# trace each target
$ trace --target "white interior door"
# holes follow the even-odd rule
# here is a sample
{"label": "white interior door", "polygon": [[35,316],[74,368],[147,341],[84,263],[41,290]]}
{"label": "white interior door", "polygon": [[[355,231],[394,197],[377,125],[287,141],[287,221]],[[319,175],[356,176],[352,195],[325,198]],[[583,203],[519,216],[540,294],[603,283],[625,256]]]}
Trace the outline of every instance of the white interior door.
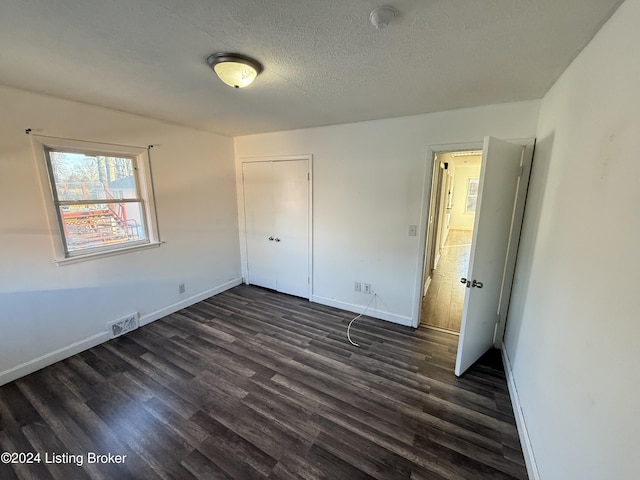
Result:
{"label": "white interior door", "polygon": [[307,298],[309,297],[309,175],[308,162],[303,159],[293,161],[278,161],[273,163],[274,182],[277,186],[274,198],[274,207],[275,219],[274,226],[276,258],[276,279],[278,291]]}
{"label": "white interior door", "polygon": [[446,194],[445,217],[445,221],[444,226],[445,232],[444,234],[443,247],[445,243],[450,229],[450,223],[452,204],[452,198],[453,176],[451,173],[451,169],[448,169],[446,173]]}
{"label": "white interior door", "polygon": [[248,283],[273,289],[283,293],[309,298],[309,162],[305,160],[246,162],[242,164],[245,211],[245,222],[247,253],[247,279]]}
{"label": "white interior door", "polygon": [[251,162],[242,164],[244,192],[245,221],[247,252],[247,261],[248,283],[276,290],[276,259],[274,221],[274,186],[272,176],[272,162]]}
{"label": "white interior door", "polygon": [[498,312],[509,243],[512,229],[515,203],[519,188],[527,188],[520,185],[519,178],[522,171],[524,147],[492,138],[485,137],[483,153],[469,267],[466,279],[466,289],[455,371],[459,377],[493,345],[496,324],[498,320]]}
{"label": "white interior door", "polygon": [[441,162],[439,166],[439,185],[437,194],[438,198],[436,206],[437,210],[436,238],[434,247],[435,251],[434,270],[437,266],[441,257],[442,251],[446,238],[443,234],[444,226],[446,222],[445,220],[446,194],[447,194],[446,187],[448,172],[445,168],[444,163]]}

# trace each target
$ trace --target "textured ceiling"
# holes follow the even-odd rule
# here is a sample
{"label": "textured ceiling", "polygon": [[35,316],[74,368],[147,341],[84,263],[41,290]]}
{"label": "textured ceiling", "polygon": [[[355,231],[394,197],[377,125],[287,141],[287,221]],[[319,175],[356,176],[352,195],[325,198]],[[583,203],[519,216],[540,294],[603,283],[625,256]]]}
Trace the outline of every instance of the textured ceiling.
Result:
{"label": "textured ceiling", "polygon": [[[368,21],[370,11],[386,2],[372,0],[0,0],[0,84],[8,85],[184,124],[230,136],[401,116],[489,104],[541,98],[622,1],[618,0],[387,0],[400,14],[389,27],[377,31]],[[218,50],[248,54],[263,63],[265,70],[251,86],[242,90],[231,89],[218,80],[205,61],[207,57]]]}

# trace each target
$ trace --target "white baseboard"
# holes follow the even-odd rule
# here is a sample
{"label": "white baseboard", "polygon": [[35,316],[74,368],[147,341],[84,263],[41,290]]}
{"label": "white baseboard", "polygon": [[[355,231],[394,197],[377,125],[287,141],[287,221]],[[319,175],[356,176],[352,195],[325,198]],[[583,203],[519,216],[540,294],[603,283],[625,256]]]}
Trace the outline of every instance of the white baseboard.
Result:
{"label": "white baseboard", "polygon": [[24,376],[64,359],[88,349],[105,342],[110,339],[109,333],[105,331],[93,335],[85,339],[59,349],[4,371],[0,373],[0,386]]}
{"label": "white baseboard", "polygon": [[237,278],[214,288],[205,291],[192,296],[156,311],[142,316],[139,321],[140,326],[143,326],[194,304],[210,297],[216,295],[241,284],[243,279]]}
{"label": "white baseboard", "polygon": [[[105,331],[97,333],[85,339],[78,341],[32,360],[28,361],[4,371],[0,373],[0,386],[41,369],[52,364],[103,343],[110,339],[109,332]],[[140,326],[148,324],[163,317],[210,297],[227,290],[242,283],[242,279],[238,278],[216,287],[197,294],[186,299],[141,317],[139,321]]]}
{"label": "white baseboard", "polygon": [[[309,301],[337,308],[359,314],[365,309],[366,305],[362,305],[354,304],[320,296],[312,295]],[[413,324],[411,317],[403,316],[380,310],[373,308],[369,308],[365,315],[405,326],[412,326]]]}
{"label": "white baseboard", "polygon": [[501,350],[503,362],[507,379],[508,387],[516,421],[517,428],[523,452],[528,475],[531,480],[540,480],[540,476],[529,435],[516,386],[510,361],[504,346]]}
{"label": "white baseboard", "polygon": [[432,277],[430,276],[428,276],[425,282],[422,295],[423,297],[427,295],[428,289],[431,283],[432,279]]}
{"label": "white baseboard", "polygon": [[439,252],[435,255],[434,260],[433,270],[435,270],[436,269],[438,264],[441,257],[441,253]]}

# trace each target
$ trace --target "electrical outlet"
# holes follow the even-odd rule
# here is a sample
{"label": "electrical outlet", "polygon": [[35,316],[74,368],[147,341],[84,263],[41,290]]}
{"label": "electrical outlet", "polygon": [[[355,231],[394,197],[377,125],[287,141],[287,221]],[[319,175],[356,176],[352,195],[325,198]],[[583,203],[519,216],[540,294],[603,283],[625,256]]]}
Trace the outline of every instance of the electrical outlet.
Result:
{"label": "electrical outlet", "polygon": [[373,293],[371,284],[369,284],[365,283],[363,292],[366,294],[371,294]]}
{"label": "electrical outlet", "polygon": [[181,294],[185,293],[186,290],[185,285],[186,284],[183,283],[179,284],[179,294]]}
{"label": "electrical outlet", "polygon": [[354,284],[354,291],[359,292],[363,291],[362,290],[362,286],[361,282],[355,281]]}

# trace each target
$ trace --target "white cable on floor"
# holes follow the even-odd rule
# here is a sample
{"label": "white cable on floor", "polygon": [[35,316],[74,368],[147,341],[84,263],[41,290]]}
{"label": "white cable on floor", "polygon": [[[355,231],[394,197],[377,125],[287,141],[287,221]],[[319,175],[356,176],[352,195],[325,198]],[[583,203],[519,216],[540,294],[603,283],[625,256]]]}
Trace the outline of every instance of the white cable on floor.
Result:
{"label": "white cable on floor", "polygon": [[366,313],[374,299],[378,296],[374,293],[372,297],[363,312],[361,313],[351,320],[348,326],[347,331],[347,337],[350,343],[356,347],[360,347],[360,345],[352,341],[351,337],[350,336],[350,329],[352,325],[357,319],[361,317]]}

